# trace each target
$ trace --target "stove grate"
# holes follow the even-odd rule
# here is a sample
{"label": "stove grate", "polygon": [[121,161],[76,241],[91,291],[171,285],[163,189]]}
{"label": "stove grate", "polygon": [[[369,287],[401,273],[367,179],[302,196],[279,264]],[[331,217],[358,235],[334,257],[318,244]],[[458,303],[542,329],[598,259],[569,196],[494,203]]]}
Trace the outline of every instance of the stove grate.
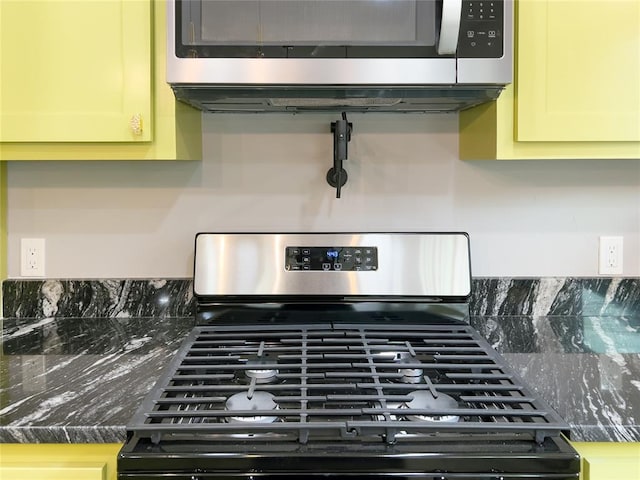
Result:
{"label": "stove grate", "polygon": [[[168,369],[133,419],[129,428],[157,443],[165,436],[194,436],[209,435],[289,441],[293,438],[299,443],[337,438],[369,441],[376,438],[389,444],[418,436],[458,433],[528,433],[540,444],[548,436],[568,431],[568,427],[553,410],[539,400],[507,366],[502,358],[470,327],[464,324],[419,326],[398,324],[393,327],[355,324],[272,326],[256,328],[221,326],[196,327],[186,340]],[[244,392],[247,400],[241,410],[227,408],[228,398]],[[421,391],[428,392],[436,404],[417,407],[412,399]],[[269,409],[251,401],[257,391],[272,398]],[[437,397],[455,399],[447,405],[436,401]]]}

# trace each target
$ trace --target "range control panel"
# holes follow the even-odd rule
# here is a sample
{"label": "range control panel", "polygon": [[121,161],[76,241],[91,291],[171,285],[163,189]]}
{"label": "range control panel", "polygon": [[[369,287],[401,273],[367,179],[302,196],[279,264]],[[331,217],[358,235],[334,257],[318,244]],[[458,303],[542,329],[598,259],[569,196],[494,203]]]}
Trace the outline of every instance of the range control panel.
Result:
{"label": "range control panel", "polygon": [[457,54],[458,58],[500,58],[503,54],[503,29],[504,17],[503,0],[464,0],[462,6],[461,21]]}
{"label": "range control panel", "polygon": [[285,269],[288,271],[375,271],[378,267],[377,247],[360,246],[356,247],[316,247],[294,246],[292,247],[286,247],[285,262]]}

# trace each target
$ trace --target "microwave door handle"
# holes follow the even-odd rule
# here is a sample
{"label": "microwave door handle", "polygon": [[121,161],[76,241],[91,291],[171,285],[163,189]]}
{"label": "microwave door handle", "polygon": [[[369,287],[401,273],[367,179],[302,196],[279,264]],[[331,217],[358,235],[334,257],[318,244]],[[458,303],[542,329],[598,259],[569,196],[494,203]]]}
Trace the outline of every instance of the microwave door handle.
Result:
{"label": "microwave door handle", "polygon": [[462,7],[462,0],[443,0],[442,5],[442,14],[437,52],[440,55],[453,55],[456,53],[460,27]]}

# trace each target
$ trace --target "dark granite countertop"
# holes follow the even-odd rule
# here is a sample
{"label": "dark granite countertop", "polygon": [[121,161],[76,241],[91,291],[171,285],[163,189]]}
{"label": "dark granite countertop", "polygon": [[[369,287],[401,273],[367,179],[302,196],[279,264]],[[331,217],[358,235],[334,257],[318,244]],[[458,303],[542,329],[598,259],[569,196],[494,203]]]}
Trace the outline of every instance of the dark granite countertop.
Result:
{"label": "dark granite countertop", "polygon": [[25,319],[3,319],[2,324],[2,347],[0,359],[0,442],[39,443],[94,443],[123,442],[125,438],[125,427],[143,398],[155,383],[164,367],[175,353],[186,334],[194,327],[194,317],[165,319],[141,318],[49,318],[32,321]]}
{"label": "dark granite countertop", "polygon": [[[2,353],[0,364],[0,442],[123,442],[125,437],[125,426],[141,401],[193,325],[193,317],[159,318],[85,318],[5,319],[2,323]],[[573,439],[579,441],[640,441],[640,316],[473,316],[470,322],[507,361],[515,371],[571,425]]]}
{"label": "dark granite countertop", "polygon": [[640,316],[599,316],[577,317],[573,316],[543,317],[524,316],[520,317],[484,317],[472,317],[471,323],[507,361],[511,368],[569,423],[573,441],[640,441]]}

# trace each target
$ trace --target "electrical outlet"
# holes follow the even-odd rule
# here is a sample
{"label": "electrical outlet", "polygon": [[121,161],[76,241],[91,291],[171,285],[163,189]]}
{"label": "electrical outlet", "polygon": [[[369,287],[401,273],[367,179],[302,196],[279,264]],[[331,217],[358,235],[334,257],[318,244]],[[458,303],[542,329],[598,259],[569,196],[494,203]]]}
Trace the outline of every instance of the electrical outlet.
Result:
{"label": "electrical outlet", "polygon": [[623,237],[619,236],[600,236],[599,255],[599,274],[623,274]]}
{"label": "electrical outlet", "polygon": [[21,276],[26,277],[45,277],[45,239],[41,238],[23,238],[21,241]]}

